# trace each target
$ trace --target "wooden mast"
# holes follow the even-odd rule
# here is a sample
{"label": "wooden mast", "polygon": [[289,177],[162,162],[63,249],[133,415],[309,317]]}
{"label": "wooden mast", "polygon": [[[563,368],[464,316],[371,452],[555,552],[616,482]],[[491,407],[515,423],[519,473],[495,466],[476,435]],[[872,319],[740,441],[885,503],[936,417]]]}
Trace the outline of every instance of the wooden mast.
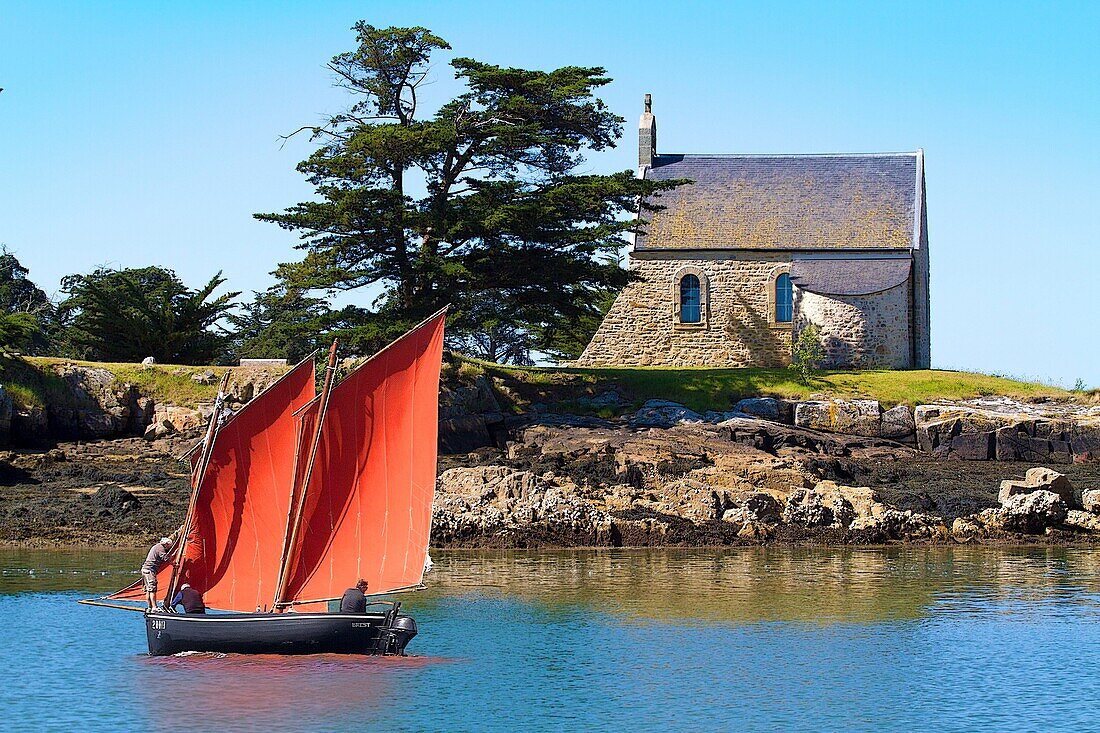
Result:
{"label": "wooden mast", "polygon": [[181,572],[185,549],[193,518],[198,496],[210,459],[211,450],[219,428],[221,407],[225,399],[231,372],[227,368],[219,387],[196,471],[192,475],[192,490],[175,557],[175,562],[164,602],[167,609],[175,592],[175,587]]}
{"label": "wooden mast", "polygon": [[[300,530],[301,521],[308,487],[313,470],[321,436],[324,418],[326,414],[334,376],[338,339],[334,339],[331,346],[321,395],[316,424],[309,456],[297,501],[288,522],[287,538],[284,544],[276,593],[272,608],[276,610],[288,605],[283,600],[288,580],[289,565]],[[297,463],[297,456],[300,451],[296,451],[295,463]]]}

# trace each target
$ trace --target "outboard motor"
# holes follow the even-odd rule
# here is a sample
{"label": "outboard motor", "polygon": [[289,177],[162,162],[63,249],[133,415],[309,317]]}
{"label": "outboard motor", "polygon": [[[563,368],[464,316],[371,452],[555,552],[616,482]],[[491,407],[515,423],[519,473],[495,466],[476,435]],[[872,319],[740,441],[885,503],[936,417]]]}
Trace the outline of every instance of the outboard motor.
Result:
{"label": "outboard motor", "polygon": [[380,632],[379,641],[382,655],[404,655],[404,650],[409,641],[417,635],[417,626],[415,620],[409,616],[399,615],[401,603],[397,602],[386,616],[383,627]]}
{"label": "outboard motor", "polygon": [[418,634],[416,621],[411,617],[407,616],[398,616],[391,627],[395,630],[404,631],[408,641]]}

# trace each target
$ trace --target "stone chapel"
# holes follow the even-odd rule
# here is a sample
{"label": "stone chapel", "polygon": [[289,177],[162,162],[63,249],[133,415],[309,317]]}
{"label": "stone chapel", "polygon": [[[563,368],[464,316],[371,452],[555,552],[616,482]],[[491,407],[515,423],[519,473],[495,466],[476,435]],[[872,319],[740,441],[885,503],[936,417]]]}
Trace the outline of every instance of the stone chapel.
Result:
{"label": "stone chapel", "polygon": [[859,154],[719,155],[658,153],[655,119],[648,94],[640,122],[638,176],[655,180],[688,179],[692,182],[654,198],[661,209],[644,215],[650,220],[634,238],[628,266],[640,278],[624,287],[576,365],[583,366],[777,367],[790,363],[792,341],[808,323],[818,325],[828,368],[929,368],[929,265],[923,152]]}

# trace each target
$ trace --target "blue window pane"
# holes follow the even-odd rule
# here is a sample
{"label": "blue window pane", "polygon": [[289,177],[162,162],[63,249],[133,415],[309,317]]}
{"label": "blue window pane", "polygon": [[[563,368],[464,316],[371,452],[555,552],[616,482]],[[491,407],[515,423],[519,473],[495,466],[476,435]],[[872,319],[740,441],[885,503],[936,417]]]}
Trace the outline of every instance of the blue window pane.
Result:
{"label": "blue window pane", "polygon": [[700,282],[697,276],[690,274],[683,277],[680,282],[680,321],[684,323],[699,323],[701,318]]}
{"label": "blue window pane", "polygon": [[784,273],[777,278],[775,286],[776,322],[791,322],[793,318],[793,300],[792,287],[789,275]]}

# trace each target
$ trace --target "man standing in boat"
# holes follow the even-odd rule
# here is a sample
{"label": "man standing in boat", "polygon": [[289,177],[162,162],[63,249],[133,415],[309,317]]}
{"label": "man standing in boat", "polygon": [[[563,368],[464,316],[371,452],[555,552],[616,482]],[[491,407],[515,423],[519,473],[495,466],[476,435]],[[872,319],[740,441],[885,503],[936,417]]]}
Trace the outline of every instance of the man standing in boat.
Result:
{"label": "man standing in boat", "polygon": [[173,540],[168,537],[162,537],[159,542],[150,548],[146,559],[141,568],[141,572],[143,583],[143,588],[146,594],[149,612],[156,609],[157,579],[157,574],[165,564],[175,564],[169,552]]}
{"label": "man standing in boat", "polygon": [[361,579],[357,582],[356,586],[345,591],[341,599],[340,608],[340,613],[366,613],[366,604],[365,595],[368,588],[368,581]]}

